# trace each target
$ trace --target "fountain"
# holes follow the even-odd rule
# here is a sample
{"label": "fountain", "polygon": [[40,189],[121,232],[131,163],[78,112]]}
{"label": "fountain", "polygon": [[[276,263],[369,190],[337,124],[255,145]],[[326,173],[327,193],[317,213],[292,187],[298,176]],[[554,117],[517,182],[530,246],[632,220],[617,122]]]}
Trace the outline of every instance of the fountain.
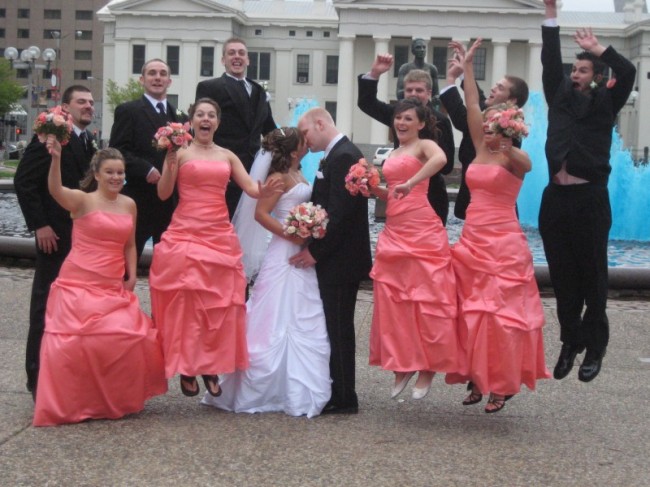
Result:
{"label": "fountain", "polygon": [[[650,227],[646,219],[650,212],[650,195],[647,190],[650,180],[650,167],[635,164],[629,151],[624,148],[622,139],[614,128],[610,162],[612,169],[608,186],[609,190],[613,224],[610,233],[610,241],[629,241],[650,242]],[[530,135],[524,141],[522,148],[531,156],[533,168],[526,176],[517,202],[519,211],[520,221],[524,225],[536,228],[542,193],[548,182],[548,169],[544,149],[547,127],[547,111],[542,94],[538,92],[532,92],[528,102],[524,108],[527,122],[530,126]]]}
{"label": "fountain", "polygon": [[[312,183],[314,180],[323,152],[314,153],[310,151],[301,159],[301,169],[306,180]],[[299,98],[297,102],[292,114],[291,120],[288,125],[293,127],[297,126],[299,120],[302,115],[310,109],[319,106],[315,100],[306,98]]]}

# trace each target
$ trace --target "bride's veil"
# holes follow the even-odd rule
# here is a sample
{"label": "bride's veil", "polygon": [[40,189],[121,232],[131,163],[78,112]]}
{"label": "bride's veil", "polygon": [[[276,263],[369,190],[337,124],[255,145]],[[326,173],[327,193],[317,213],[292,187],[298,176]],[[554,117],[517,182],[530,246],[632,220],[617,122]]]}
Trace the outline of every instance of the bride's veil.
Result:
{"label": "bride's veil", "polygon": [[[258,223],[254,217],[257,200],[243,193],[233,216],[232,223],[239,238],[243,253],[243,263],[247,281],[251,283],[258,273],[272,234]],[[251,178],[255,181],[265,181],[269,172],[272,156],[272,152],[261,149],[256,155],[250,171]]]}

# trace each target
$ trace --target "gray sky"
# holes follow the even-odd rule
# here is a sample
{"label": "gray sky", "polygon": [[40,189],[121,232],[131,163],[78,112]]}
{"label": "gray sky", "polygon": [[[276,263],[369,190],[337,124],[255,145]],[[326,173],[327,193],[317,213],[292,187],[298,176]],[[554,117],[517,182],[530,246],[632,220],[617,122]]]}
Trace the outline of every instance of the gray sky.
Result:
{"label": "gray sky", "polygon": [[614,12],[614,4],[613,0],[563,0],[563,11],[585,11]]}

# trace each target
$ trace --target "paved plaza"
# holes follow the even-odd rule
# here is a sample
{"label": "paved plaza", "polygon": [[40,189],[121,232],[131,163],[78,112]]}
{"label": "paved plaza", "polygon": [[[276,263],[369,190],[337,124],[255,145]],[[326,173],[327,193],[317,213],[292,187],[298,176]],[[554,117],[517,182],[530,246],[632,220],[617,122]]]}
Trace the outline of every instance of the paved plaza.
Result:
{"label": "paved plaza", "polygon": [[[25,389],[24,354],[32,269],[0,266],[0,353],[2,357],[0,380],[0,486],[426,486],[649,486],[650,482],[650,303],[642,296],[629,300],[613,298],[609,307],[612,337],[600,376],[590,385],[577,380],[577,366],[567,379],[541,381],[536,392],[523,390],[499,414],[484,414],[483,404],[463,408],[464,387],[445,385],[443,378],[437,376],[429,396],[418,402],[405,392],[400,400],[390,400],[392,374],[367,365],[369,332],[372,310],[372,291],[363,290],[357,308],[357,363],[360,412],[356,415],[332,415],[309,419],[276,414],[234,414],[198,405],[198,399],[183,397],[176,378],[170,382],[169,394],[150,400],[143,412],[118,421],[90,421],[80,424],[48,428],[32,428],[32,398]],[[545,296],[547,365],[552,369],[558,350],[559,329],[552,299]],[[146,311],[150,310],[146,278],[141,277],[136,290]]]}

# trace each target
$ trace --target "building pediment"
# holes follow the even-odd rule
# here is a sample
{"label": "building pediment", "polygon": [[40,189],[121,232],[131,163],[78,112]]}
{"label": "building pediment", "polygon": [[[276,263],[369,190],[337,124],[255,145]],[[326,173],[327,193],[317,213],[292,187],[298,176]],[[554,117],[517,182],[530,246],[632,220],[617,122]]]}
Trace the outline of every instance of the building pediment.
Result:
{"label": "building pediment", "polygon": [[404,10],[421,9],[429,11],[433,10],[452,11],[462,11],[511,10],[538,10],[543,11],[544,7],[542,0],[425,0],[411,0],[407,2],[401,2],[397,4],[392,0],[332,0],[335,7],[343,9],[387,9]]}
{"label": "building pediment", "polygon": [[158,15],[184,15],[211,14],[242,15],[242,0],[130,0],[113,0],[100,10],[100,14],[116,15],[135,14]]}

